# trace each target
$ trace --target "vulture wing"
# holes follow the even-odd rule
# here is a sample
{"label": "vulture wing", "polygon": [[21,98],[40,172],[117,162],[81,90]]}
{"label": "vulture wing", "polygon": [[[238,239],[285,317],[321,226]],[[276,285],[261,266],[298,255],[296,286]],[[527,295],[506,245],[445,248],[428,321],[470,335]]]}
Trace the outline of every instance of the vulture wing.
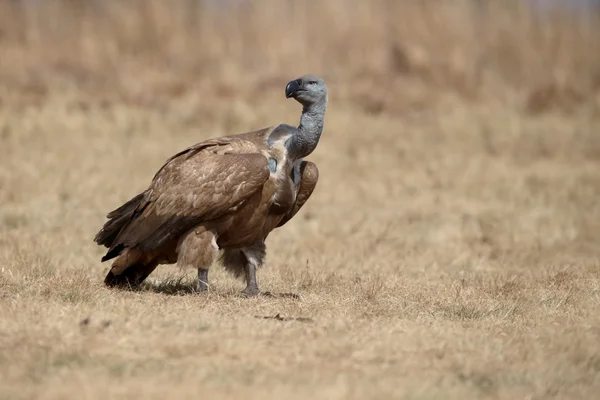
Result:
{"label": "vulture wing", "polygon": [[267,158],[259,152],[255,144],[246,140],[220,138],[202,142],[183,151],[170,158],[156,174],[149,188],[144,194],[130,219],[122,228],[110,246],[108,253],[103,257],[103,261],[116,257],[125,247],[136,247],[143,251],[155,249],[181,235],[201,222],[214,219],[234,210],[248,198],[262,188],[270,174]]}
{"label": "vulture wing", "polygon": [[294,171],[294,174],[298,174],[300,181],[297,190],[296,200],[292,208],[284,217],[277,226],[278,227],[285,225],[288,221],[294,217],[310,197],[315,188],[318,181],[319,174],[317,166],[313,162],[307,161],[303,161],[299,166],[298,170]]}

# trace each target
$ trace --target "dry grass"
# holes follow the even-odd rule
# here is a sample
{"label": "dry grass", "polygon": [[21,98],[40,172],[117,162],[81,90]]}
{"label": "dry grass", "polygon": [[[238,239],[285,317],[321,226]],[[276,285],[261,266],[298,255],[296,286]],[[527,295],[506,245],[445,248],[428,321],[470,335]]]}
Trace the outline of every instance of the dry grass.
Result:
{"label": "dry grass", "polygon": [[[341,1],[326,1],[320,13],[296,1],[291,15],[280,2],[258,1],[227,14],[210,7],[165,6],[165,1],[104,1],[99,19],[86,2],[40,2],[22,9],[3,1],[0,9],[0,398],[241,398],[494,398],[503,399],[592,398],[600,389],[600,202],[600,62],[598,26],[562,12],[539,21],[521,6],[491,3],[485,23],[472,24],[474,11],[467,3],[378,1],[343,9]],[[189,293],[194,274],[163,265],[140,292],[109,291],[101,283],[108,266],[98,263],[103,251],[91,242],[108,211],[145,187],[155,171],[173,152],[204,138],[298,120],[298,105],[282,98],[286,80],[310,70],[327,76],[332,95],[323,140],[311,159],[318,163],[322,177],[312,198],[297,218],[268,238],[268,264],[258,275],[263,290],[299,293],[303,299],[267,298],[243,299],[237,295],[244,285],[215,268],[212,273],[212,290],[207,296]]]}

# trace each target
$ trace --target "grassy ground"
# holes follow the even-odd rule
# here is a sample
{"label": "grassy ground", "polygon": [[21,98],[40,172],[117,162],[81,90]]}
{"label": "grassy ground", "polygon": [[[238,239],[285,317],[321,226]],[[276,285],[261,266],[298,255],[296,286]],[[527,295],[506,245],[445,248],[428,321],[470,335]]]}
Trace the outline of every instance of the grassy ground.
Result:
{"label": "grassy ground", "polygon": [[[251,77],[235,70],[176,73],[189,67],[175,59],[173,69],[151,63],[145,54],[102,69],[112,53],[89,50],[128,37],[115,27],[115,36],[98,28],[82,45],[98,58],[76,57],[58,40],[53,52],[43,42],[57,39],[34,12],[9,11],[30,25],[4,24],[4,39],[0,40],[0,178],[0,399],[196,398],[372,398],[443,399],[486,398],[510,399],[591,398],[600,391],[600,138],[600,96],[595,86],[598,62],[585,49],[592,39],[578,43],[569,23],[539,27],[550,40],[537,47],[516,35],[535,25],[523,19],[500,46],[527,67],[513,70],[490,55],[489,77],[472,78],[469,68],[454,70],[418,53],[399,54],[395,35],[385,44],[407,70],[331,61],[331,69],[317,60],[330,42],[319,42],[319,53],[300,66],[286,67],[284,45],[272,47],[276,67],[265,72],[261,65],[247,64]],[[195,272],[162,265],[139,292],[108,290],[101,283],[109,266],[99,263],[103,250],[91,241],[107,213],[145,187],[166,158],[186,146],[209,137],[298,121],[299,105],[283,97],[284,83],[309,68],[329,78],[331,101],[322,142],[310,159],[318,163],[321,179],[311,199],[296,218],[268,238],[268,264],[258,272],[262,290],[298,293],[302,298],[240,298],[243,286],[216,267],[211,270],[212,290],[207,294],[190,294]],[[480,54],[467,43],[446,37],[443,28],[463,14],[451,7],[440,14],[439,34],[466,54]],[[554,60],[559,72],[530,65],[525,58],[535,51]],[[260,15],[250,14],[247,29],[264,41]],[[157,48],[145,49],[155,59],[166,59],[170,48],[157,38]],[[441,60],[452,60],[450,48],[437,43]],[[232,59],[246,60],[242,46],[232,47]],[[43,33],[27,41],[18,35],[37,31]],[[223,41],[243,41],[235,31]],[[406,5],[407,22],[417,11]],[[193,43],[185,30],[180,43]],[[58,26],[76,32],[80,24]],[[301,33],[295,24],[285,36]],[[212,53],[226,52],[215,43]],[[502,26],[501,14],[491,27]],[[372,7],[378,19],[383,8]]]}

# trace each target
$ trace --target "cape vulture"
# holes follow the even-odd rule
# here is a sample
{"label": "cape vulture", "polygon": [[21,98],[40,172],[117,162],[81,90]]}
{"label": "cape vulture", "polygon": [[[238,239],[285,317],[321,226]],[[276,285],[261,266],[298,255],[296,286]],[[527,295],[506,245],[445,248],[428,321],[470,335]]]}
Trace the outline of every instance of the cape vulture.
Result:
{"label": "cape vulture", "polygon": [[95,237],[95,243],[109,248],[101,262],[115,259],[104,281],[107,286],[136,286],[143,282],[159,264],[177,264],[183,267],[192,267],[198,269],[197,290],[202,292],[208,288],[208,271],[222,249],[221,260],[225,269],[240,277],[244,277],[247,285],[243,293],[247,295],[259,294],[255,271],[263,264],[266,253],[265,240],[271,231],[282,226],[296,214],[310,197],[318,181],[318,170],[315,164],[302,159],[314,151],[322,134],[328,99],[326,83],[319,76],[307,75],[289,82],[285,89],[286,98],[293,98],[303,106],[299,127],[282,124],[250,132],[210,139],[194,145],[172,156],[158,171],[147,189],[107,215],[108,220]]}

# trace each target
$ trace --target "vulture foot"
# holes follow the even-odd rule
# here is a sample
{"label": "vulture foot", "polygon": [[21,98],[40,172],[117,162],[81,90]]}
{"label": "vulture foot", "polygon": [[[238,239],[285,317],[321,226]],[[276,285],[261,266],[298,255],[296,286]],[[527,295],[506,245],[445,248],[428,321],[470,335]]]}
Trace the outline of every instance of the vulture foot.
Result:
{"label": "vulture foot", "polygon": [[257,296],[261,293],[257,285],[250,285],[250,284],[242,291],[242,295],[245,297],[252,297]]}
{"label": "vulture foot", "polygon": [[206,269],[198,269],[198,277],[196,287],[196,292],[206,292],[208,289],[208,270]]}
{"label": "vulture foot", "polygon": [[250,297],[259,295],[260,293],[257,282],[256,275],[257,262],[251,258],[246,264],[245,268],[246,276],[246,281],[247,285],[245,289],[243,290],[242,294],[246,297]]}

